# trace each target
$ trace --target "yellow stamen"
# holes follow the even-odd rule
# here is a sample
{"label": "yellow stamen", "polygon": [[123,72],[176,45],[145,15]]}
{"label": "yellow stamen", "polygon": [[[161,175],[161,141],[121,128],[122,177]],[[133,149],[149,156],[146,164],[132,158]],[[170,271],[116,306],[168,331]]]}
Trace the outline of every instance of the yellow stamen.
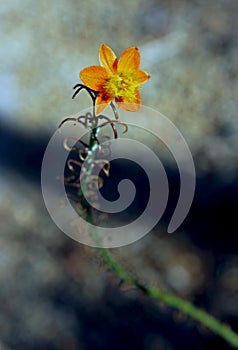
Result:
{"label": "yellow stamen", "polygon": [[121,74],[116,74],[112,75],[105,85],[105,89],[108,95],[112,96],[112,98],[118,98],[123,97],[127,99],[127,101],[132,102],[135,100],[136,96],[136,92],[140,87],[131,72],[127,72],[129,73],[125,76]]}

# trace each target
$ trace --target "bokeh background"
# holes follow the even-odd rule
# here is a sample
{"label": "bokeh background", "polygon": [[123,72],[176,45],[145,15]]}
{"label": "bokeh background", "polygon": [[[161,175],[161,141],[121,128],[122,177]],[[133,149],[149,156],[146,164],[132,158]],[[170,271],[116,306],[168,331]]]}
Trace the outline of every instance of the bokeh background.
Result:
{"label": "bokeh background", "polygon": [[[149,235],[135,244],[111,251],[114,257],[143,282],[154,285],[188,299],[238,330],[238,245],[236,220],[238,205],[238,125],[237,106],[238,86],[237,82],[238,66],[238,5],[236,0],[199,1],[194,0],[104,1],[62,0],[56,1],[0,0],[0,194],[0,304],[0,350],[26,350],[37,349],[61,350],[96,349],[229,349],[228,344],[196,323],[173,310],[147,299],[138,290],[125,286],[105,265],[97,250],[74,242],[58,229],[49,216],[43,202],[40,185],[40,172],[43,153],[49,139],[62,119],[89,106],[90,100],[83,94],[75,100],[71,99],[73,85],[79,81],[78,72],[86,66],[98,64],[98,48],[101,43],[107,43],[119,56],[128,46],[139,46],[141,53],[141,68],[151,73],[151,78],[142,91],[143,103],[158,110],[172,120],[183,134],[193,154],[197,175],[197,187],[193,205],[187,219],[178,231],[171,236],[166,232],[170,211]],[[171,188],[170,208],[176,204],[179,181],[176,165],[168,162],[167,170]]]}

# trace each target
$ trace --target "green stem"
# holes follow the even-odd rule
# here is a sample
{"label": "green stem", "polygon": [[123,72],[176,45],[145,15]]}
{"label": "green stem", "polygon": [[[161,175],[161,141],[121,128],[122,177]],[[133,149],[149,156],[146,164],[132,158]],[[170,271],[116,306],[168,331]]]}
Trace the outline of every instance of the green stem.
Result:
{"label": "green stem", "polygon": [[[98,124],[98,120],[96,116],[95,109],[96,95],[94,95],[91,93],[90,93],[93,103],[93,117],[91,129],[90,134],[89,147],[88,155],[91,159],[92,161],[85,170],[86,172],[86,178],[84,182],[83,183],[82,189],[80,189],[80,195],[82,191],[84,193],[85,193],[87,189],[88,185],[88,181],[90,181],[90,178],[92,174],[94,168],[94,164],[93,161],[95,157],[95,152],[94,148],[97,144],[96,138],[98,130],[97,126]],[[87,201],[83,200],[84,205],[88,206],[86,205]]]}
{"label": "green stem", "polygon": [[218,335],[224,339],[236,348],[238,348],[238,334],[233,331],[230,327],[224,324],[211,315],[187,301],[172,294],[163,291],[155,287],[145,286],[142,284],[135,278],[131,275],[119,264],[113,259],[106,248],[99,248],[105,261],[110,268],[116,273],[121,280],[130,284],[138,288],[144,293],[154,299],[164,302],[168,306],[172,307],[180,311],[189,316],[195,320],[199,322],[210,330]]}

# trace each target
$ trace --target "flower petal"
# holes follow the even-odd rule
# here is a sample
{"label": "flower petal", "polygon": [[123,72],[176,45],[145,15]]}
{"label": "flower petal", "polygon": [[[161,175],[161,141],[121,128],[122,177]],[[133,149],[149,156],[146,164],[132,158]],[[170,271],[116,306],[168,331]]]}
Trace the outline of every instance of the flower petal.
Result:
{"label": "flower petal", "polygon": [[99,52],[99,58],[101,66],[102,66],[109,72],[113,72],[116,70],[117,66],[117,59],[115,54],[111,49],[111,48],[104,44],[103,43],[100,47]]}
{"label": "flower petal", "polygon": [[136,79],[138,83],[141,84],[147,81],[150,77],[150,75],[146,72],[142,70],[138,70],[134,72],[135,81]]}
{"label": "flower petal", "polygon": [[104,67],[98,66],[91,66],[82,70],[79,75],[84,84],[91,89],[95,90],[96,91],[100,91],[105,83],[109,77],[107,71]]}
{"label": "flower petal", "polygon": [[101,93],[97,96],[96,101],[96,116],[101,115],[110,103],[111,103],[112,99],[111,97],[104,93]]}
{"label": "flower petal", "polygon": [[127,49],[122,53],[122,54],[118,62],[118,72],[121,73],[127,73],[129,69],[129,71],[133,70],[137,70],[139,69],[140,61],[140,53],[138,48],[136,47],[132,47]]}
{"label": "flower petal", "polygon": [[116,98],[115,100],[118,105],[121,109],[133,112],[136,112],[140,110],[141,100],[140,94],[138,90],[137,89],[136,96],[136,97],[134,101],[129,101],[124,97]]}

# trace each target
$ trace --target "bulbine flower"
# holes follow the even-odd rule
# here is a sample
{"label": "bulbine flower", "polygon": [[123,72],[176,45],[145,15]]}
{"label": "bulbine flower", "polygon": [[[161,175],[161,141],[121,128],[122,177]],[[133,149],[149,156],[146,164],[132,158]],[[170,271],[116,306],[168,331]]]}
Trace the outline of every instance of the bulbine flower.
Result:
{"label": "bulbine flower", "polygon": [[150,77],[145,71],[139,69],[140,61],[140,53],[138,48],[134,47],[126,49],[118,60],[114,52],[106,44],[101,44],[99,51],[99,58],[101,66],[91,66],[86,68],[81,71],[79,76],[85,85],[98,93],[96,100],[96,116],[100,115],[114,99],[120,108],[126,110],[135,112],[140,110],[141,99],[139,89],[141,88],[141,84],[145,83]]}

